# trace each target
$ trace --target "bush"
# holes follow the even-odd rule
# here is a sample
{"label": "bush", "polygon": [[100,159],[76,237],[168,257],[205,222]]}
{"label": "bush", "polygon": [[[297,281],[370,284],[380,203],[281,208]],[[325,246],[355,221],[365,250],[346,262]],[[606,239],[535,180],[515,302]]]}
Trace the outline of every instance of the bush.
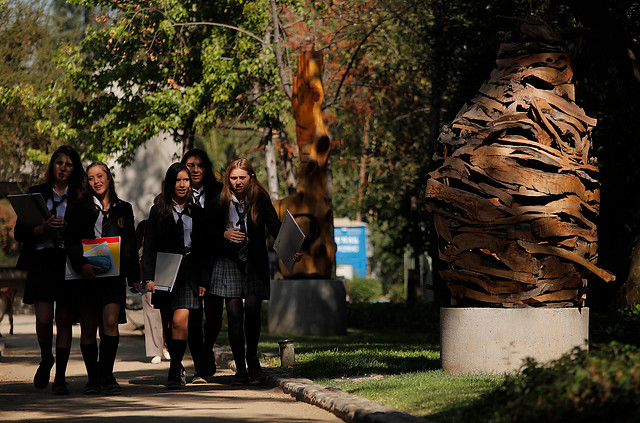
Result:
{"label": "bush", "polygon": [[592,347],[591,351],[576,349],[571,354],[567,354],[547,365],[541,365],[532,360],[527,361],[521,374],[508,376],[502,386],[482,398],[475,404],[463,411],[462,421],[523,422],[633,422],[640,421],[640,407],[637,400],[640,395],[640,349],[634,346],[614,343]]}
{"label": "bush", "polygon": [[370,302],[382,296],[382,283],[376,279],[354,278],[347,281],[347,292],[350,302]]}
{"label": "bush", "polygon": [[417,301],[413,303],[377,303],[371,304],[365,303],[347,304],[347,320],[349,328],[358,329],[391,330],[405,332],[424,333],[439,336],[439,309],[434,303],[421,301]]}

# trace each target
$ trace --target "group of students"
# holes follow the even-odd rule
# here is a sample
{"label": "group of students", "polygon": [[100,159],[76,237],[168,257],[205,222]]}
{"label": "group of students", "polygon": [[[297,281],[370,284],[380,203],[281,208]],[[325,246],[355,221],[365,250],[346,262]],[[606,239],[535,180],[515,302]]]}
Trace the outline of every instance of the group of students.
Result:
{"label": "group of students", "polygon": [[[100,162],[91,163],[84,171],[78,152],[68,146],[62,146],[53,153],[46,175],[46,183],[29,188],[30,192],[42,194],[52,216],[33,228],[17,222],[14,234],[23,247],[17,266],[28,271],[24,302],[35,306],[37,338],[41,352],[41,360],[34,377],[34,386],[42,390],[49,384],[51,370],[55,362],[55,375],[52,388],[55,395],[69,395],[65,374],[71,347],[73,321],[79,316],[81,332],[80,346],[88,377],[83,394],[118,394],[122,390],[112,373],[119,343],[118,323],[126,323],[125,304],[127,284],[132,292],[151,292],[151,304],[160,311],[165,340],[170,358],[167,389],[179,389],[187,383],[182,362],[188,343],[195,367],[194,382],[204,383],[216,372],[213,347],[222,325],[223,303],[227,311],[229,341],[236,367],[233,384],[259,383],[262,373],[257,352],[261,323],[261,302],[269,297],[269,269],[265,229],[275,238],[280,228],[280,222],[266,190],[258,180],[250,162],[243,158],[233,160],[228,164],[223,185],[215,180],[210,161],[204,151],[195,149],[188,152],[179,163],[172,164],[166,172],[161,193],[152,207],[144,228],[144,241],[141,260],[138,251],[132,206],[116,194],[113,176],[108,166]],[[120,236],[120,273],[116,276],[99,277],[101,266],[83,255],[82,240]],[[154,282],[157,252],[182,254],[182,261],[171,293],[156,291]],[[74,271],[81,275],[82,280],[65,280],[66,256]],[[55,356],[52,351],[54,320],[57,330]]]}

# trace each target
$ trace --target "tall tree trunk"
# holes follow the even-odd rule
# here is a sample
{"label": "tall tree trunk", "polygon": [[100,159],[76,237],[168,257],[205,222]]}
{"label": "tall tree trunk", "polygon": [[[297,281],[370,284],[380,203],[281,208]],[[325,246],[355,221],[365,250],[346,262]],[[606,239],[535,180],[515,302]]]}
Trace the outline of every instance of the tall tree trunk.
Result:
{"label": "tall tree trunk", "polygon": [[[437,142],[441,129],[441,120],[443,89],[444,85],[443,78],[442,59],[444,55],[441,47],[445,44],[446,36],[443,30],[443,26],[444,7],[442,0],[437,0],[432,3],[432,7],[434,16],[434,28],[435,40],[432,41],[432,57],[429,64],[431,67],[431,91],[429,103],[430,110],[429,115],[430,123],[429,138],[429,147],[431,154],[437,150]],[[443,262],[439,259],[438,238],[433,219],[428,219],[427,225],[430,236],[430,241],[428,247],[428,253],[433,259],[432,271],[434,290],[434,295],[437,303],[442,306],[450,305],[450,296],[446,285],[440,276],[440,270],[444,269]]]}
{"label": "tall tree trunk", "polygon": [[367,153],[369,145],[370,121],[371,116],[370,113],[367,113],[364,124],[363,133],[363,141],[361,158],[360,163],[360,167],[358,191],[357,204],[356,216],[356,220],[360,221],[362,218],[362,202],[364,197],[364,193],[366,184],[366,179]]}
{"label": "tall tree trunk", "polygon": [[289,143],[288,134],[284,128],[279,131],[280,141],[280,156],[283,164],[287,189],[287,194],[290,195],[295,193],[297,188],[297,175],[296,171],[297,169],[293,161],[294,156],[291,144]]}
{"label": "tall tree trunk", "polygon": [[272,134],[272,128],[269,126],[264,129],[263,141],[265,148],[265,155],[267,175],[269,195],[270,195],[272,200],[279,200],[278,187],[278,182],[277,169],[275,155],[275,151]]}

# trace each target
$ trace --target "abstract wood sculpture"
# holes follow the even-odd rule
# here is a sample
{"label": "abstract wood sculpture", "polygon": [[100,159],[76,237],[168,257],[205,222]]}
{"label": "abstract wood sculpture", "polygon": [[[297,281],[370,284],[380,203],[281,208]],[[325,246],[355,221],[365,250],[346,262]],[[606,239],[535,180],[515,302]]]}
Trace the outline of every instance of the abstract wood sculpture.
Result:
{"label": "abstract wood sculpture", "polygon": [[333,216],[326,190],[326,174],[331,144],[330,138],[322,117],[323,86],[322,81],[323,58],[321,53],[309,50],[298,57],[297,77],[293,77],[292,103],[293,111],[296,122],[296,134],[300,157],[300,166],[298,172],[298,185],[295,193],[281,200],[274,201],[274,205],[281,220],[285,216],[286,209],[290,211],[306,236],[302,249],[306,254],[300,262],[296,264],[291,275],[281,263],[280,268],[285,277],[313,277],[330,278],[335,260],[336,245],[334,239],[332,220]]}
{"label": "abstract wood sculpture", "polygon": [[445,127],[439,137],[437,151],[433,157],[439,167],[430,174],[427,191],[428,206],[434,217],[438,236],[440,257],[448,268],[439,273],[449,286],[454,304],[514,307],[540,306],[553,307],[581,306],[584,302],[587,276],[592,273],[606,281],[615,280],[613,275],[597,266],[597,219],[600,199],[597,162],[591,155],[591,131],[597,122],[576,105],[568,43],[544,23],[532,20],[522,21],[519,29],[504,35],[498,53],[497,65],[474,99],[462,108],[450,127]]}

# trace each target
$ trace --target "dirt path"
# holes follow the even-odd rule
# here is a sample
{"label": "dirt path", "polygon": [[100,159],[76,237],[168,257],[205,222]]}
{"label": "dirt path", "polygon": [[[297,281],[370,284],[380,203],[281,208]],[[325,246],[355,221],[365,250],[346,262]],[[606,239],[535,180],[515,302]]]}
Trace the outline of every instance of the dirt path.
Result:
{"label": "dirt path", "polygon": [[[279,389],[267,386],[249,387],[233,387],[229,385],[233,372],[227,369],[220,369],[208,385],[188,385],[184,390],[168,392],[164,386],[169,364],[164,361],[159,364],[151,364],[144,354],[144,338],[132,324],[121,325],[121,339],[114,373],[123,389],[123,395],[86,397],[81,393],[87,379],[79,348],[79,327],[75,324],[73,345],[67,374],[71,395],[62,397],[52,395],[50,386],[42,391],[36,390],[31,383],[39,361],[39,352],[34,331],[34,315],[20,315],[15,317],[14,335],[8,335],[8,325],[5,319],[0,326],[0,331],[3,335],[0,342],[6,345],[0,360],[0,422],[99,422],[136,423],[161,421],[166,423],[179,422],[342,422],[339,418],[327,411],[296,400]],[[184,363],[189,380],[193,372],[192,363],[187,352]],[[129,312],[129,317],[135,322],[142,322],[141,312]]]}

